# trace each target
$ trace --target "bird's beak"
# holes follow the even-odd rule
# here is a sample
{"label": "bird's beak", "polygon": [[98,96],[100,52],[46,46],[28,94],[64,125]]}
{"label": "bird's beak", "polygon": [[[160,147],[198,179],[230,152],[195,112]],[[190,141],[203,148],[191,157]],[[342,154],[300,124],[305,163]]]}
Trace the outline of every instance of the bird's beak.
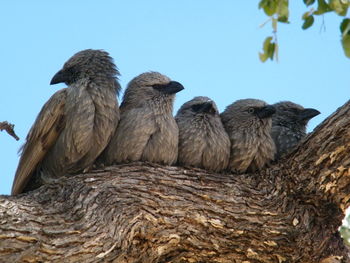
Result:
{"label": "bird's beak", "polygon": [[321,113],[317,110],[312,108],[307,108],[302,111],[301,112],[298,117],[299,117],[299,119],[303,121],[308,120],[309,120],[314,117],[320,114]]}
{"label": "bird's beak", "polygon": [[58,83],[67,82],[68,78],[69,78],[68,73],[63,70],[61,70],[57,72],[51,80],[50,85],[56,84]]}
{"label": "bird's beak", "polygon": [[216,111],[214,107],[213,106],[212,102],[206,102],[202,104],[201,103],[200,109],[199,107],[198,112],[201,112],[214,114]]}
{"label": "bird's beak", "polygon": [[174,81],[170,81],[169,84],[168,84],[162,89],[160,91],[167,94],[174,94],[184,89],[183,85],[181,83]]}
{"label": "bird's beak", "polygon": [[257,116],[261,119],[267,118],[273,115],[276,111],[275,107],[271,105],[266,105],[268,106],[265,106],[261,108],[257,111],[256,112]]}

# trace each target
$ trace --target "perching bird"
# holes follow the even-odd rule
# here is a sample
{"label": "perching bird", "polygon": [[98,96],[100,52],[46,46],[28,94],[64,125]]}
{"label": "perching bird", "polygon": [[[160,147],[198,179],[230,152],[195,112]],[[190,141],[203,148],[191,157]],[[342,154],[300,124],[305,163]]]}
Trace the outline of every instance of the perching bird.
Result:
{"label": "perching bird", "polygon": [[89,49],[78,52],[67,61],[62,68],[52,79],[50,84],[65,83],[68,87],[57,91],[42,108],[29,133],[23,146],[21,156],[12,187],[12,194],[14,195],[32,190],[44,184],[64,175],[80,172],[90,167],[106,146],[115,131],[119,118],[119,111],[117,97],[120,87],[117,81],[118,71],[112,59],[107,52],[100,50],[93,50]]}
{"label": "perching bird", "polygon": [[306,136],[306,127],[309,120],[321,113],[317,110],[312,108],[303,108],[302,106],[289,101],[283,101],[278,103],[274,104],[276,111],[272,118],[272,137],[276,145],[277,153],[276,151],[275,159],[277,159],[291,150]]}
{"label": "perching bird", "polygon": [[231,171],[240,173],[249,172],[253,172],[260,169],[266,164],[273,160],[276,149],[271,134],[272,115],[275,113],[275,107],[268,105],[263,101],[254,99],[242,99],[244,100],[239,100],[228,106],[222,114],[221,112],[221,119],[231,141],[231,150],[230,159],[228,167]]}
{"label": "perching bird", "polygon": [[125,163],[135,161],[146,161],[170,165],[177,161],[178,151],[178,128],[172,113],[175,94],[185,88],[181,84],[175,81],[171,81],[168,77],[156,72],[148,72],[140,75],[131,80],[126,89],[123,100],[120,107],[121,113],[121,118],[115,134],[106,149],[102,157],[104,164],[109,165],[115,163]]}
{"label": "perching bird", "polygon": [[206,97],[196,97],[181,106],[175,118],[179,128],[179,146],[178,163],[183,166],[190,166],[202,168],[209,170],[218,172],[226,169],[229,161],[230,153],[230,140],[222,124],[215,102]]}

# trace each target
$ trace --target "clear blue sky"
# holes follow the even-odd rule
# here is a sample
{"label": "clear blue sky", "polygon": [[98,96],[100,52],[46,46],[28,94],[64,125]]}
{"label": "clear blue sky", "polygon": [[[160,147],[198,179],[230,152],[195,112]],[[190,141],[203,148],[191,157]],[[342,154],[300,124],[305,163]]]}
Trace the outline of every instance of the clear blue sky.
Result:
{"label": "clear blue sky", "polygon": [[186,101],[198,95],[205,95],[216,101],[220,110],[237,99],[246,98],[259,98],[271,103],[283,100],[291,100],[304,106],[317,108],[322,114],[313,119],[308,127],[310,131],[318,124],[349,99],[349,60],[344,57],[340,42],[339,23],[342,19],[333,14],[324,16],[326,31],[320,33],[322,18],[318,19],[313,27],[305,32],[301,28],[301,16],[306,10],[301,0],[291,1],[291,24],[279,26],[278,38],[280,46],[280,63],[271,62],[261,63],[258,58],[264,38],[272,33],[269,23],[262,29],[258,26],[268,19],[257,6],[259,1],[207,0],[160,0],[96,1],[82,0],[38,1],[13,0],[0,2],[0,58],[1,86],[0,121],[6,120],[15,124],[15,129],[21,140],[18,142],[4,132],[0,133],[0,194],[9,194],[18,160],[17,151],[41,108],[53,93],[64,86],[63,84],[53,86],[49,85],[50,80],[68,58],[78,51],[87,48],[104,49],[111,54],[119,68],[122,75],[120,80],[123,87],[135,76],[146,71],[158,71],[183,84],[186,88],[178,94],[175,105],[175,111]]}

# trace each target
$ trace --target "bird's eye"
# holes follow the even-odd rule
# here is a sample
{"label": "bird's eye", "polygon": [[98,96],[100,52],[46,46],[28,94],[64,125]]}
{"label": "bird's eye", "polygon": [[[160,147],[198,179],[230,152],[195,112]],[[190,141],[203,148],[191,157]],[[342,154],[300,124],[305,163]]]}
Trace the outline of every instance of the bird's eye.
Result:
{"label": "bird's eye", "polygon": [[75,75],[78,71],[76,66],[71,66],[65,69],[65,70],[68,74],[73,75]]}
{"label": "bird's eye", "polygon": [[294,114],[298,115],[300,113],[299,109],[295,108],[292,108],[291,110]]}
{"label": "bird's eye", "polygon": [[250,113],[251,114],[255,112],[255,109],[251,107],[251,108],[248,109],[248,113]]}
{"label": "bird's eye", "polygon": [[191,108],[194,112],[196,112],[200,109],[202,105],[200,104],[194,104],[196,105],[192,105]]}
{"label": "bird's eye", "polygon": [[156,84],[152,85],[152,89],[153,88],[157,90],[160,90],[164,88],[166,86],[164,85],[159,84]]}

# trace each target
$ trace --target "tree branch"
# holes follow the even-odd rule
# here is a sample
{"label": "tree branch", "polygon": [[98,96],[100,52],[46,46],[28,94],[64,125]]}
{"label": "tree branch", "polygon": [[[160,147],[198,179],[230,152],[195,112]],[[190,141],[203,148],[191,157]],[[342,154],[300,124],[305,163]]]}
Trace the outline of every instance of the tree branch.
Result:
{"label": "tree branch", "polygon": [[54,184],[44,186],[32,192],[17,196],[0,196],[0,262],[210,262],[318,262],[336,259],[339,263],[349,261],[348,252],[337,231],[350,200],[350,152],[350,101],[320,125],[298,148],[285,159],[271,167],[254,174],[215,174],[199,169],[163,166],[147,163],[136,163],[109,167],[69,178],[61,178]]}
{"label": "tree branch", "polygon": [[18,141],[19,139],[19,138],[16,134],[14,130],[14,124],[11,124],[6,121],[2,122],[0,122],[0,131],[6,130],[7,133]]}
{"label": "tree branch", "polygon": [[344,106],[340,108],[319,125],[306,139],[304,143],[299,145],[295,152],[291,154],[286,162],[285,169],[290,166],[293,173],[292,177],[296,180],[295,184],[295,188],[301,188],[299,190],[322,196],[324,200],[328,200],[335,203],[344,212],[349,205],[350,195],[350,160],[349,156],[350,142],[350,100]]}

